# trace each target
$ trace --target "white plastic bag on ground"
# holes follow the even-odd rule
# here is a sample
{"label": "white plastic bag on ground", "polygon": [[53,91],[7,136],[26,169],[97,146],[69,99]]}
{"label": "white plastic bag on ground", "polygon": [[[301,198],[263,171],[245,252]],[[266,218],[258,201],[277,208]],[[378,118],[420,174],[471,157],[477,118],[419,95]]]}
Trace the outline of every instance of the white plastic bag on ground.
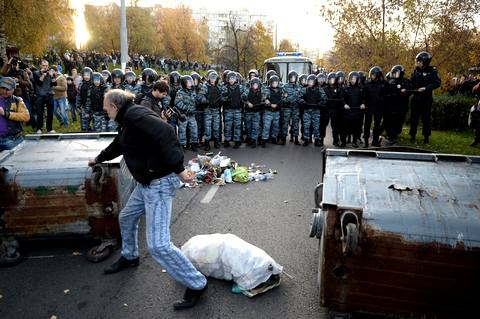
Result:
{"label": "white plastic bag on ground", "polygon": [[243,290],[249,290],[266,281],[272,275],[277,275],[282,273],[283,267],[275,262],[265,251],[251,244],[232,234],[211,234],[194,236],[183,245],[181,249],[186,256],[193,264],[196,268],[206,276],[229,281],[232,280]]}

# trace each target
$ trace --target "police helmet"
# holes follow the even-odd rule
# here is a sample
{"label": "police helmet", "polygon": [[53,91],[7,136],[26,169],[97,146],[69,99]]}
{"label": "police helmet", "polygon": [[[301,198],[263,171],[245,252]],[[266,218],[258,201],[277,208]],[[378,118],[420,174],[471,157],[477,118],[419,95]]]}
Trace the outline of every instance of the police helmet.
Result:
{"label": "police helmet", "polygon": [[336,74],[337,82],[341,84],[342,83],[344,82],[345,78],[345,72],[341,71],[337,71]]}
{"label": "police helmet", "polygon": [[298,83],[302,85],[306,84],[307,76],[306,74],[301,74],[298,79]]}
{"label": "police helmet", "polygon": [[94,83],[98,81],[101,84],[99,85],[103,85],[105,81],[103,75],[101,73],[97,72],[93,72],[92,76],[92,80]]}
{"label": "police helmet", "polygon": [[145,68],[142,72],[141,75],[143,83],[144,82],[152,83],[156,81],[158,78],[158,73],[153,69],[149,68]]}
{"label": "police helmet", "polygon": [[432,55],[424,50],[416,55],[416,60],[417,62],[420,61],[422,62],[424,67],[427,66],[429,66],[432,59]]}
{"label": "police helmet", "polygon": [[269,86],[274,87],[274,88],[279,86],[280,80],[278,76],[277,75],[274,75],[270,76],[270,77],[268,81]]}
{"label": "police helmet", "polygon": [[101,73],[103,77],[106,82],[110,82],[111,78],[111,74],[110,71],[106,70],[102,70]]}
{"label": "police helmet", "polygon": [[212,80],[216,82],[214,83],[218,83],[219,77],[217,72],[213,70],[209,71],[209,72],[207,76],[208,81],[212,81]]}
{"label": "police helmet", "polygon": [[350,85],[355,85],[359,84],[359,80],[360,76],[358,72],[356,71],[351,71],[348,76],[348,81]]}
{"label": "police helmet", "polygon": [[[292,70],[288,74],[288,82],[291,83],[296,83],[298,79],[298,74],[297,72]],[[294,78],[294,81],[292,81],[292,78]]]}
{"label": "police helmet", "polygon": [[325,83],[326,79],[325,73],[321,72],[317,75],[317,81],[318,85],[323,85]]}
{"label": "police helmet", "polygon": [[[183,75],[180,80],[182,88],[185,89],[191,89],[193,86],[193,82],[194,84],[192,77],[188,75]],[[190,87],[188,87],[188,84],[190,84]]]}
{"label": "police helmet", "polygon": [[334,85],[336,83],[337,75],[336,77],[336,72],[330,72],[327,76],[327,81],[329,85]]}
{"label": "police helmet", "polygon": [[228,82],[227,78],[229,73],[232,71],[230,70],[226,69],[228,70],[224,70],[224,72],[222,74],[222,80],[224,83]]}
{"label": "police helmet", "polygon": [[135,72],[131,71],[129,71],[125,73],[125,80],[127,81],[131,79],[133,83],[134,82],[136,81],[136,76]]}
{"label": "police helmet", "polygon": [[256,89],[255,90],[260,88],[261,86],[261,82],[259,78],[258,77],[254,77],[250,80],[249,85],[250,83],[250,88]]}
{"label": "police helmet", "polygon": [[366,81],[366,73],[363,71],[357,71],[359,74],[359,84],[364,85]]}
{"label": "police helmet", "polygon": [[90,76],[91,77],[92,77],[93,71],[90,67],[84,67],[82,70],[81,75],[82,73],[82,78],[85,74],[89,74]]}
{"label": "police helmet", "polygon": [[403,65],[396,65],[394,66],[393,66],[390,72],[393,79],[401,79],[403,78],[405,73],[405,69]]}
{"label": "police helmet", "polygon": [[310,74],[311,75],[308,75],[307,79],[306,79],[308,87],[309,86],[314,86],[316,83],[316,79],[317,79],[315,74]]}
{"label": "police helmet", "polygon": [[[257,77],[258,79],[259,75],[259,71],[256,69],[252,69],[248,71],[248,75],[249,79],[253,79],[254,76],[255,77]],[[252,73],[253,74],[253,78],[252,75]]]}
{"label": "police helmet", "polygon": [[201,76],[196,72],[192,72],[191,75],[192,78],[194,82],[193,82],[195,86],[198,86],[199,85],[201,80]]}
{"label": "police helmet", "polygon": [[383,77],[383,73],[382,69],[378,66],[375,66],[371,68],[369,72],[369,77],[371,80],[375,79],[379,79]]}
{"label": "police helmet", "polygon": [[268,82],[271,76],[276,75],[277,75],[277,72],[274,70],[269,70],[268,72],[267,70],[266,77],[267,82]]}
{"label": "police helmet", "polygon": [[172,85],[178,85],[180,82],[181,75],[180,74],[178,71],[173,71],[169,73],[169,84]]}
{"label": "police helmet", "polygon": [[124,72],[120,69],[116,68],[118,69],[113,69],[111,73],[112,80],[116,78],[120,78],[123,83],[125,76]]}
{"label": "police helmet", "polygon": [[236,82],[238,81],[238,77],[236,72],[234,71],[229,71],[227,75],[226,76],[226,81],[228,82],[232,79]]}

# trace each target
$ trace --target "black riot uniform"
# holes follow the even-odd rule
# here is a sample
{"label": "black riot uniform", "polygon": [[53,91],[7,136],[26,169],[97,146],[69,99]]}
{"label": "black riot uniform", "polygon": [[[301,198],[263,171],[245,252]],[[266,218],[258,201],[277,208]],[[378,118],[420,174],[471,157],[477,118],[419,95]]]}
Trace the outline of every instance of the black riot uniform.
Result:
{"label": "black riot uniform", "polygon": [[[364,91],[360,83],[360,75],[354,71],[349,73],[349,85],[344,88],[343,92],[344,108],[342,111],[341,143],[341,147],[345,147],[347,142],[347,137],[352,136],[353,138],[353,147],[358,147],[358,141],[361,136],[364,113],[363,107],[364,109],[365,98]],[[351,80],[355,77],[355,81]],[[368,144],[364,145],[368,147]]]}
{"label": "black riot uniform", "polygon": [[341,127],[341,121],[342,111],[344,106],[343,93],[343,88],[338,86],[336,79],[336,72],[330,72],[327,77],[327,83],[325,87],[324,85],[324,90],[327,96],[327,106],[321,114],[321,133],[320,131],[322,142],[326,135],[326,129],[330,121],[331,123],[333,142],[334,146],[339,146]]}
{"label": "black riot uniform", "polygon": [[434,90],[440,86],[441,82],[436,68],[430,65],[432,57],[430,53],[426,52],[421,52],[416,56],[417,65],[411,77],[412,89],[418,91],[413,93],[411,104],[410,135],[412,140],[415,140],[418,125],[420,118],[422,119],[423,129],[422,133],[424,137],[424,142],[428,144],[431,131],[431,109],[433,101],[432,95]]}
{"label": "black riot uniform", "polygon": [[390,70],[391,78],[387,84],[384,99],[385,104],[384,123],[384,127],[391,145],[395,142],[398,136],[401,134],[406,115],[408,111],[408,106],[411,87],[411,82],[407,79],[404,78],[405,68],[401,65],[396,65]]}
{"label": "black riot uniform", "polygon": [[384,110],[384,103],[383,99],[385,93],[386,83],[383,78],[383,74],[381,68],[375,65],[369,72],[370,81],[363,88],[364,92],[366,109],[364,127],[364,141],[366,146],[368,146],[372,121],[373,119],[373,131],[372,146],[380,146],[380,136],[383,130],[382,121]]}

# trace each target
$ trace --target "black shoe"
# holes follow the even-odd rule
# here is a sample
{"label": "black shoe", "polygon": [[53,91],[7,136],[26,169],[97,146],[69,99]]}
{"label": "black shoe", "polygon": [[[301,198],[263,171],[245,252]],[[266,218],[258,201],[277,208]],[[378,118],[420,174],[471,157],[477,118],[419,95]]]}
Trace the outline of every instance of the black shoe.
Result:
{"label": "black shoe", "polygon": [[279,139],[278,144],[283,146],[286,145],[286,137],[283,137],[283,136]]}
{"label": "black shoe", "polygon": [[348,136],[347,139],[346,143],[347,141],[347,143],[351,143],[351,136]]}
{"label": "black shoe", "polygon": [[376,147],[380,147],[381,146],[380,141],[376,140],[374,141],[372,141],[372,146]]}
{"label": "black shoe", "polygon": [[223,146],[226,148],[230,147],[230,142],[228,141],[224,141]]}
{"label": "black shoe", "polygon": [[241,142],[239,141],[235,141],[234,146],[234,147],[232,148],[237,149],[241,146]]}
{"label": "black shoe", "polygon": [[117,261],[110,266],[105,269],[104,268],[104,273],[107,274],[111,274],[116,273],[128,268],[133,267],[137,267],[139,264],[139,258],[133,259],[134,260],[129,260],[122,256],[117,260]]}
{"label": "black shoe", "polygon": [[318,147],[322,146],[320,140],[321,139],[315,139],[314,145],[317,147]]}
{"label": "black shoe", "polygon": [[205,151],[209,151],[210,149],[210,143],[207,139],[204,144],[204,149]]}
{"label": "black shoe", "polygon": [[214,143],[214,148],[219,149],[221,146],[219,142],[215,140]]}
{"label": "black shoe", "polygon": [[[290,139],[290,143],[294,142],[294,138],[291,134]],[[298,140],[298,136],[296,139]]]}
{"label": "black shoe", "polygon": [[369,148],[369,144],[368,140],[364,142],[364,148]]}
{"label": "black shoe", "polygon": [[341,145],[340,144],[338,140],[334,140],[333,143],[333,145],[337,147]]}
{"label": "black shoe", "polygon": [[202,294],[206,291],[208,284],[202,289],[200,290],[195,290],[187,288],[185,292],[182,300],[175,302],[173,306],[175,310],[182,310],[186,309],[191,308],[196,305]]}
{"label": "black shoe", "polygon": [[189,147],[186,145],[182,145],[182,147],[184,151],[188,150]]}
{"label": "black shoe", "polygon": [[346,146],[346,142],[342,142],[340,146],[341,148],[345,148]]}
{"label": "black shoe", "polygon": [[262,148],[265,148],[266,146],[267,140],[261,140],[260,144]]}
{"label": "black shoe", "polygon": [[270,141],[271,144],[277,144],[277,138],[271,138]]}
{"label": "black shoe", "polygon": [[257,144],[256,141],[252,141],[250,145],[252,149],[253,148],[256,148]]}
{"label": "black shoe", "polygon": [[355,140],[352,145],[354,148],[358,148],[359,146],[356,140]]}
{"label": "black shoe", "polygon": [[429,142],[429,137],[425,137],[424,140],[424,144],[428,144]]}
{"label": "black shoe", "polygon": [[415,137],[411,137],[409,141],[412,143],[415,143],[416,140]]}
{"label": "black shoe", "polygon": [[309,139],[305,139],[303,143],[303,146],[308,146],[310,142],[309,143]]}
{"label": "black shoe", "polygon": [[294,140],[294,144],[296,145],[300,145],[300,143],[298,137],[295,137]]}
{"label": "black shoe", "polygon": [[196,143],[192,143],[191,146],[191,151],[194,152],[198,152],[198,144]]}
{"label": "black shoe", "polygon": [[246,141],[247,146],[253,145],[252,144],[253,140],[249,138],[247,138]]}

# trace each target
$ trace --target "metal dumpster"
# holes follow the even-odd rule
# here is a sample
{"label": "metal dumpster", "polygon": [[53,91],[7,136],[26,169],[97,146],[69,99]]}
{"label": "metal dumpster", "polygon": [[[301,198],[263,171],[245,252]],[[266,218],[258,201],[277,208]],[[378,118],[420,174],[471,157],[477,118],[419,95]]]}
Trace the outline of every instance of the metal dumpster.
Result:
{"label": "metal dumpster", "polygon": [[0,264],[11,264],[19,261],[18,239],[25,239],[79,235],[102,239],[101,245],[90,249],[86,257],[92,261],[100,261],[109,256],[112,247],[120,237],[117,217],[119,212],[126,202],[134,186],[134,181],[121,157],[91,168],[87,166],[88,159],[93,158],[112,141],[117,133],[86,133],[84,134],[63,134],[27,135],[25,141],[12,150],[0,152]]}
{"label": "metal dumpster", "polygon": [[409,317],[442,318],[478,317],[476,306],[480,300],[480,157],[450,155],[351,150],[326,150],[324,157],[323,184],[318,185],[315,194],[316,206],[311,225],[310,236],[319,239],[319,260],[318,277],[321,305],[328,308],[341,318],[348,317],[353,313],[391,314]]}

